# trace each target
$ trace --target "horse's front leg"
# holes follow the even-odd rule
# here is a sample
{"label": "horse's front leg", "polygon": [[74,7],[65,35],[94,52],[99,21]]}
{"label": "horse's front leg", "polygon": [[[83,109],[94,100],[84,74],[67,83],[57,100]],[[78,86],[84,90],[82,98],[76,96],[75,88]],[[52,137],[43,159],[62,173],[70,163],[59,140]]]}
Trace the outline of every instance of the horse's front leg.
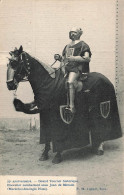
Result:
{"label": "horse's front leg", "polygon": [[50,147],[50,143],[51,142],[47,143],[46,142],[45,147],[41,156],[39,159],[41,161],[43,161],[48,160],[49,156],[48,155],[49,150],[52,149]]}
{"label": "horse's front leg", "polygon": [[92,145],[92,149],[93,153],[96,153],[94,154],[101,156],[99,155],[104,155],[104,142],[101,142],[97,145]]}

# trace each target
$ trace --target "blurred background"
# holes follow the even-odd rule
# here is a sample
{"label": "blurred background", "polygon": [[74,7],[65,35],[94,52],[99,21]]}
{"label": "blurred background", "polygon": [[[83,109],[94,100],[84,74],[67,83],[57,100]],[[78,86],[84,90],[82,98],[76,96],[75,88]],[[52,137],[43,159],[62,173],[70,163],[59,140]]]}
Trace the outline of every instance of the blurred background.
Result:
{"label": "blurred background", "polygon": [[[124,126],[123,118],[124,118],[124,61],[123,57],[124,47],[124,22],[122,20],[124,13],[123,2],[120,0],[110,0],[112,1],[104,0],[101,1],[97,0],[93,1],[89,0],[76,1],[76,0],[61,1],[25,0],[18,1],[14,0],[5,0],[0,2],[0,68],[0,128],[12,128],[10,129],[25,128],[30,129],[30,124],[32,120],[39,127],[39,115],[28,115],[16,112],[13,106],[13,92],[8,91],[6,84],[6,73],[9,54],[9,51],[14,50],[15,47],[19,48],[21,44],[25,51],[50,65],[54,62],[54,54],[57,53],[61,54],[64,47],[69,41],[69,30],[74,26],[80,26],[83,30],[83,34],[81,38],[90,46],[92,53],[92,57],[90,65],[90,70],[100,72],[109,78],[114,85],[116,90],[120,116],[122,127]],[[33,101],[33,92],[28,82],[24,83],[20,83],[17,92],[17,97],[26,103]],[[57,62],[55,66],[60,66]]]}

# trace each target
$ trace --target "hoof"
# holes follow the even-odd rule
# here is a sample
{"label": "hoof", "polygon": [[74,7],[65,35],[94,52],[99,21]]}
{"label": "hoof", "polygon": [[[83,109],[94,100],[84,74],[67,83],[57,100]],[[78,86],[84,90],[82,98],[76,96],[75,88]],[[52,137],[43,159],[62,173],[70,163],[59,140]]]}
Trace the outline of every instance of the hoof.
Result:
{"label": "hoof", "polygon": [[100,156],[104,155],[104,150],[100,150],[96,149],[95,151],[93,148],[92,152],[97,155]]}
{"label": "hoof", "polygon": [[42,154],[42,155],[39,159],[39,161],[44,161],[48,160],[49,157],[48,154]]}
{"label": "hoof", "polygon": [[102,150],[97,150],[96,152],[96,156],[97,155],[99,156],[104,155],[104,151]]}
{"label": "hoof", "polygon": [[100,155],[104,155],[104,150],[103,145],[104,147],[104,142],[102,142],[99,144],[99,148],[98,146],[95,146],[92,148],[94,153],[97,155],[102,156]]}
{"label": "hoof", "polygon": [[56,154],[53,160],[52,161],[53,164],[57,164],[61,162],[62,160],[61,154]]}
{"label": "hoof", "polygon": [[92,152],[97,155],[99,156],[104,155],[104,150],[98,149],[92,149]]}

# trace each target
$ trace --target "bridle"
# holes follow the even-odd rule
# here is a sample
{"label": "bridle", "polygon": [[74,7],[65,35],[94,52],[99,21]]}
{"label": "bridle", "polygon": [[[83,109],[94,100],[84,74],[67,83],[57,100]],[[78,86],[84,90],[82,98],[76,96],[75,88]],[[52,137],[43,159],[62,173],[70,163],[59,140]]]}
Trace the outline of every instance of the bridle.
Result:
{"label": "bridle", "polygon": [[[18,57],[19,61],[17,61],[15,60],[15,63],[17,63],[17,68],[15,70],[14,78],[18,83],[20,82],[24,82],[28,81],[28,78],[30,74],[30,66],[27,56],[25,52],[22,52]],[[13,62],[14,62],[14,60],[13,60],[10,61],[10,65],[14,70],[12,63]],[[25,56],[25,58],[26,62],[24,62],[23,56]],[[25,71],[25,75],[24,76],[23,71]]]}
{"label": "bridle", "polygon": [[[13,68],[14,76],[13,74],[13,79],[7,81],[7,83],[14,83],[14,84],[16,87],[17,88],[12,90],[15,90],[13,94],[16,99],[16,92],[20,81],[21,82],[25,82],[29,81],[29,78],[31,70],[30,62],[26,52],[22,51],[24,52],[22,52],[18,55],[17,56],[15,55],[10,59],[9,60],[9,65],[12,70]],[[56,69],[56,72],[60,70],[63,66],[66,66],[64,65],[60,67],[61,68]],[[57,62],[55,61],[51,66],[55,64]],[[33,57],[36,60],[41,64],[37,59]],[[52,72],[50,75],[53,74]],[[10,56],[12,54],[11,52]],[[41,84],[44,85],[44,83]]]}
{"label": "bridle", "polygon": [[16,89],[12,89],[14,90],[13,93],[14,98],[17,98],[16,92],[19,84],[19,82],[24,82],[29,81],[30,69],[31,69],[30,66],[29,61],[25,52],[20,52],[22,53],[17,56],[13,55],[15,56],[11,56],[13,57],[9,59],[9,63],[8,67],[9,65],[11,71],[12,68],[13,72],[13,76],[12,80],[10,77],[10,80],[7,80],[7,84],[8,82],[11,86],[11,83],[13,83],[12,86],[16,86],[16,88],[14,87]]}
{"label": "bridle", "polygon": [[[23,51],[18,57],[19,61],[17,60],[8,59],[10,60],[10,66],[12,67],[11,63],[15,61],[18,63],[17,68],[15,71],[14,78],[16,81],[14,81],[18,83],[20,82],[24,82],[29,81],[30,71],[31,69],[28,57],[27,56],[26,52]],[[66,66],[64,65],[62,66],[55,71],[61,70],[60,69],[64,66]],[[52,67],[56,62],[57,60],[51,65]],[[25,75],[21,73],[24,71],[25,71]],[[23,57],[25,58],[25,63],[23,58]],[[50,75],[53,74],[52,72]],[[35,57],[34,59],[36,59],[38,61]]]}

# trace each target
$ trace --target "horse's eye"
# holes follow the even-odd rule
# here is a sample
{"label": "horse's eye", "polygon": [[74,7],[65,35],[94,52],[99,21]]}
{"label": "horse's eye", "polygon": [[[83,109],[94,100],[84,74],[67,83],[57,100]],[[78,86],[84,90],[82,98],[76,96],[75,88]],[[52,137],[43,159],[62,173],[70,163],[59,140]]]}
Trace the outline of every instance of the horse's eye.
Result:
{"label": "horse's eye", "polygon": [[11,61],[11,67],[14,69],[16,69],[17,65],[17,61]]}

